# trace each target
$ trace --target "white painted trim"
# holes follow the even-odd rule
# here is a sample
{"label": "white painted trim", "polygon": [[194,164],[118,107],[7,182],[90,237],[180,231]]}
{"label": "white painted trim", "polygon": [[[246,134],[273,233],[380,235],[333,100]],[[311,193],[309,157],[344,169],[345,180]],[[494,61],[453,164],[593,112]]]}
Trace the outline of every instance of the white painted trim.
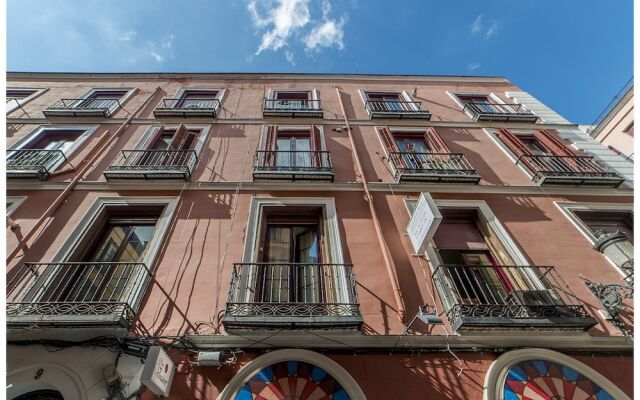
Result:
{"label": "white painted trim", "polygon": [[[83,99],[87,99],[92,95],[97,92],[104,91],[127,91],[119,100],[120,108],[117,103],[110,107],[109,111],[112,116],[118,109],[123,107],[126,102],[137,90],[137,88],[133,87],[97,87],[96,88],[92,88],[81,97]],[[81,101],[74,103],[73,107],[83,102]]]}
{"label": "white painted trim", "polygon": [[326,262],[340,264],[344,263],[338,219],[336,211],[334,198],[300,197],[252,197],[248,218],[246,236],[243,255],[243,262],[248,263],[257,262],[257,250],[256,245],[259,241],[258,235],[260,231],[260,227],[262,218],[262,210],[264,206],[322,206],[324,209],[325,232],[327,233],[327,242],[329,246],[329,254],[332,258]]}
{"label": "white painted trim", "polygon": [[[508,148],[497,138],[495,133],[495,129],[487,128],[482,128],[483,132],[489,137],[491,141],[495,143],[498,148],[513,162],[515,166],[521,170],[532,182],[533,180],[533,175],[522,165],[517,163],[517,159],[515,155],[512,151]],[[522,132],[526,130],[516,130]]]}
{"label": "white painted trim", "polygon": [[[150,126],[142,137],[135,146],[134,149],[139,150],[144,150],[146,149],[161,127],[169,130],[178,128],[180,124],[168,124],[170,125]],[[198,136],[194,149],[197,155],[199,156],[207,140],[211,130],[211,125],[207,124],[185,124],[185,128],[189,129],[200,130],[201,132]]]}
{"label": "white painted trim", "polygon": [[27,198],[29,196],[7,196],[6,199],[6,203],[12,203],[8,205],[6,211],[6,216],[10,216]]}
{"label": "white painted trim", "polygon": [[[597,240],[590,230],[574,212],[577,211],[627,211],[634,215],[634,205],[631,203],[621,203],[617,204],[613,203],[589,203],[560,201],[555,201],[554,203],[565,216],[592,245]],[[604,254],[594,249],[594,251],[598,253],[606,259],[619,273],[622,277],[626,277],[628,273],[625,272],[608,257]]]}
{"label": "white painted trim", "polygon": [[334,378],[345,389],[351,400],[366,400],[366,397],[353,377],[341,366],[336,362],[321,354],[312,351],[300,349],[282,349],[267,353],[251,361],[240,369],[229,382],[217,398],[217,400],[232,400],[248,380],[252,378],[256,373],[265,368],[276,363],[287,361],[299,361],[308,363],[321,368]]}
{"label": "white painted trim", "polygon": [[[6,392],[7,398],[12,398],[38,390],[48,389],[60,392],[65,399],[70,399],[87,400],[87,393],[89,388],[86,388],[81,378],[77,373],[62,362],[37,362],[12,370],[7,371],[7,385]],[[46,371],[38,379],[34,379],[34,372],[38,371],[40,369]]]}
{"label": "white painted trim", "polygon": [[389,89],[357,89],[366,111],[369,116],[371,114],[367,108],[366,109],[366,104],[368,96],[367,93],[386,93],[399,95],[403,97],[407,102],[411,102],[410,107],[415,110],[419,110],[419,108],[414,102],[412,98],[405,90]]}
{"label": "white painted trim", "polygon": [[[74,152],[98,129],[98,125],[83,126],[81,125],[57,125],[53,126],[47,125],[40,125],[34,129],[21,140],[12,146],[11,146],[10,150],[18,150],[23,148],[32,142],[38,139],[47,131],[63,130],[84,131],[72,144],[69,148],[62,150],[68,161]],[[51,170],[53,171],[65,162],[64,160],[60,160],[48,168]]]}
{"label": "white painted trim", "polygon": [[494,361],[489,368],[485,376],[483,400],[504,400],[503,393],[503,388],[509,368],[513,365],[526,360],[545,360],[566,365],[583,375],[595,383],[607,392],[617,400],[631,400],[626,394],[601,374],[585,364],[571,357],[561,353],[547,349],[537,348],[529,348],[525,349],[514,350],[503,354]]}
{"label": "white painted trim", "polygon": [[23,99],[19,100],[14,100],[10,102],[7,102],[7,108],[6,113],[7,115],[11,113],[17,109],[21,106],[26,104],[31,101],[43,94],[49,90],[49,88],[44,88],[22,87],[7,87],[6,90],[34,90],[35,92]]}

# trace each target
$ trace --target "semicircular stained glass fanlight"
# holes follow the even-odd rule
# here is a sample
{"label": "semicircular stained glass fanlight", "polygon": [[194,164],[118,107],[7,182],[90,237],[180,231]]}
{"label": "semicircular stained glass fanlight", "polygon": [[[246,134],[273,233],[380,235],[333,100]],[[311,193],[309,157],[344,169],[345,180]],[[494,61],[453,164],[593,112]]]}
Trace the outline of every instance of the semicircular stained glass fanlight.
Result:
{"label": "semicircular stained glass fanlight", "polygon": [[266,367],[254,374],[243,386],[235,397],[235,400],[352,400],[344,389],[334,378],[321,368],[305,362],[297,361],[284,361]]}
{"label": "semicircular stained glass fanlight", "polygon": [[509,369],[505,381],[503,393],[504,400],[615,400],[612,396],[588,378],[568,366],[547,360],[526,360],[513,365]]}

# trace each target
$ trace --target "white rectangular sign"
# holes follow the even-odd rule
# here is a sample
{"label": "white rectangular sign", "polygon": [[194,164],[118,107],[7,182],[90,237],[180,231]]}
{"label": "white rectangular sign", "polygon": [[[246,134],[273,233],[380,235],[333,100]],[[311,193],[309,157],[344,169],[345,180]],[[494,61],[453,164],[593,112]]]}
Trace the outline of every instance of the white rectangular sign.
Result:
{"label": "white rectangular sign", "polygon": [[422,254],[426,251],[429,241],[435,233],[442,219],[442,216],[430,194],[425,192],[421,194],[408,225],[407,229],[415,254]]}
{"label": "white rectangular sign", "polygon": [[141,382],[156,395],[168,396],[170,391],[172,381],[175,371],[175,365],[161,346],[151,346],[149,350],[141,376]]}

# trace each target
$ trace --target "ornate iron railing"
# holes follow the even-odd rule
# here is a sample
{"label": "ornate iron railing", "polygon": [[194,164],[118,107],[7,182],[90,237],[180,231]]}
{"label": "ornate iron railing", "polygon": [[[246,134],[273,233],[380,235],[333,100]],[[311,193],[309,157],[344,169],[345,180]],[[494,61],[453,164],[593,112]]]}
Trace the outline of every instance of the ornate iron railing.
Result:
{"label": "ornate iron railing", "polygon": [[193,172],[198,159],[196,150],[123,150],[120,157],[103,172],[107,179],[183,179],[188,180]]}
{"label": "ornate iron railing", "polygon": [[254,179],[274,179],[297,180],[333,180],[333,169],[329,151],[280,151],[262,150],[256,152],[254,158]]}
{"label": "ornate iron railing", "polygon": [[321,102],[320,100],[296,99],[265,99],[263,107],[263,116],[298,116],[321,117],[323,112]]}
{"label": "ornate iron railing", "polygon": [[71,324],[119,324],[127,326],[131,324],[135,315],[141,296],[146,289],[150,280],[150,273],[144,263],[102,262],[66,262],[64,263],[26,263],[8,272],[7,280],[7,314],[8,322],[14,324],[27,324],[31,322],[40,325],[49,323],[58,325]]}
{"label": "ornate iron railing", "polygon": [[289,324],[309,318],[314,318],[313,322],[330,325],[344,325],[361,323],[360,311],[352,265],[348,264],[280,263],[242,263],[234,264],[225,315],[227,323],[231,320],[231,324],[238,323],[244,318],[251,325],[269,325],[277,321]]}
{"label": "ornate iron railing", "polygon": [[586,185],[618,186],[625,180],[607,167],[600,164],[591,156],[567,156],[545,155],[521,155],[515,163],[524,166],[532,175],[532,180],[537,183],[542,184],[563,184]]}
{"label": "ornate iron railing", "polygon": [[63,151],[59,150],[27,149],[17,149],[15,150],[7,150],[6,166],[8,178],[36,178],[42,180],[46,180],[54,169],[66,161],[66,157]]}
{"label": "ornate iron railing", "polygon": [[[633,298],[634,294],[633,277],[633,271],[624,278],[628,284],[609,283],[605,284],[582,277],[585,283],[588,288],[603,306],[605,310],[609,313],[612,323],[620,329],[622,333],[628,336],[633,336],[633,326],[629,325],[621,315],[621,311],[626,308],[624,300]],[[631,309],[627,310],[632,313]]]}
{"label": "ornate iron railing", "polygon": [[110,117],[115,110],[121,107],[120,100],[116,98],[112,99],[98,98],[94,99],[89,98],[85,99],[62,99],[47,108],[42,112],[47,116],[99,116]]}
{"label": "ornate iron railing", "polygon": [[447,316],[454,329],[465,327],[493,326],[512,327],[520,326],[549,327],[577,327],[583,329],[593,326],[596,322],[587,312],[584,306],[566,303],[558,291],[550,287],[547,277],[553,271],[553,267],[473,265],[441,265],[434,270],[433,277],[437,288],[447,309]]}
{"label": "ornate iron railing", "polygon": [[421,102],[412,101],[390,100],[369,100],[365,102],[365,107],[371,118],[379,117],[408,118],[430,119],[431,115],[428,111],[421,109]]}
{"label": "ornate iron railing", "polygon": [[447,181],[456,182],[467,181],[477,183],[480,179],[476,171],[465,158],[462,154],[446,153],[430,153],[398,152],[390,151],[389,158],[394,170],[395,176],[398,181]]}
{"label": "ornate iron railing", "polygon": [[503,104],[487,102],[482,103],[474,102],[466,102],[463,109],[463,112],[469,111],[472,115],[475,121],[493,121],[516,122],[536,123],[538,117],[531,112],[525,109],[522,104]]}
{"label": "ornate iron railing", "polygon": [[199,117],[216,117],[218,111],[220,107],[220,100],[217,98],[206,98],[183,98],[163,99],[160,105],[157,106],[154,111],[154,115],[158,117],[176,116],[189,117],[187,116]]}

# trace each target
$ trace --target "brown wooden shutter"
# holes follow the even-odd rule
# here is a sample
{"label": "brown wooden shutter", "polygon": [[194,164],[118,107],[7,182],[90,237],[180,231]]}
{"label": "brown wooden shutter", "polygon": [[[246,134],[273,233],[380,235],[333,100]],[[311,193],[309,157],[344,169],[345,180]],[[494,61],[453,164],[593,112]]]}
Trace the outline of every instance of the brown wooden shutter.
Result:
{"label": "brown wooden shutter", "polygon": [[518,137],[506,129],[500,129],[496,135],[499,140],[504,144],[513,152],[516,157],[519,157],[523,155],[532,155],[528,148],[524,145]]}
{"label": "brown wooden shutter", "polygon": [[399,151],[399,150],[391,132],[387,127],[384,127],[379,129],[379,133],[386,150],[391,151]]}
{"label": "brown wooden shutter", "polygon": [[264,150],[276,151],[277,129],[277,125],[269,125],[267,127],[265,135],[266,135],[264,145]]}
{"label": "brown wooden shutter", "polygon": [[164,125],[163,125],[159,127],[159,128],[148,142],[146,148],[150,149],[154,148],[163,133],[165,129]]}
{"label": "brown wooden shutter", "polygon": [[314,151],[322,151],[322,144],[320,135],[320,131],[318,127],[314,125],[312,125],[310,129],[310,134],[311,150]]}
{"label": "brown wooden shutter", "polygon": [[578,155],[573,149],[569,148],[567,144],[553,133],[549,131],[545,130],[540,130],[535,132],[534,133],[534,137],[539,141],[556,156],[574,156]]}
{"label": "brown wooden shutter", "polygon": [[172,150],[176,150],[181,149],[184,142],[186,138],[189,133],[187,129],[184,125],[185,124],[180,124],[180,125],[176,130],[173,136],[172,140],[169,145],[169,149]]}
{"label": "brown wooden shutter", "polygon": [[430,152],[437,153],[451,153],[441,136],[437,132],[434,128],[428,128],[428,129],[425,135],[425,140]]}

